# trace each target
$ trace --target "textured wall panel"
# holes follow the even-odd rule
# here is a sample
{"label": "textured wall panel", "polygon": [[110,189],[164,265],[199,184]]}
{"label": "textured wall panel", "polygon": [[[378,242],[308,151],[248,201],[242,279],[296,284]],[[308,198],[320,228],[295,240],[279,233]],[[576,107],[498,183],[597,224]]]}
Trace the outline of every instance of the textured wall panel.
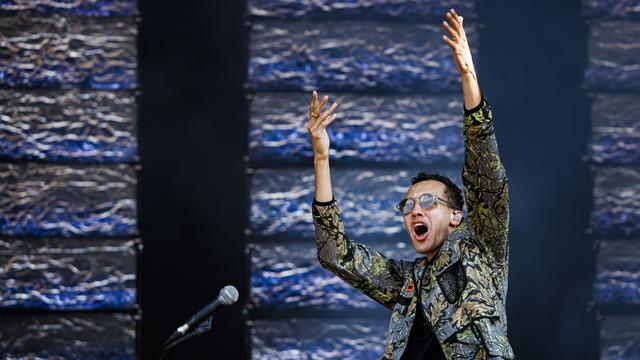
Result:
{"label": "textured wall panel", "polygon": [[629,360],[635,360],[640,359],[640,317],[636,316],[620,316],[616,317],[609,317],[604,319],[601,324],[600,334],[601,338],[601,349],[600,360],[618,360],[622,359]]}
{"label": "textured wall panel", "polygon": [[384,0],[338,0],[334,1],[328,0],[248,0],[248,6],[249,14],[256,17],[299,18],[329,19],[344,18],[352,20],[375,18],[398,19],[404,20],[413,19],[423,21],[427,18],[442,18],[446,11],[453,8],[466,19],[476,17],[474,10],[474,1],[466,0],[396,0],[392,1]]}
{"label": "textured wall panel", "polygon": [[[339,106],[336,112],[339,116],[330,126],[332,160],[351,162],[361,161],[376,162],[409,162],[413,164],[429,164],[447,162],[462,163],[464,146],[462,136],[463,107],[461,95],[441,96],[361,96],[353,94],[330,96],[331,101],[337,101]],[[251,104],[250,139],[250,160],[259,163],[310,163],[313,155],[306,126],[309,94],[266,93],[256,95]]]}
{"label": "textured wall panel", "polygon": [[595,18],[610,18],[633,19],[640,19],[640,0],[582,0],[583,8],[583,14],[588,17]]}
{"label": "textured wall panel", "polygon": [[136,86],[136,40],[137,26],[131,18],[113,19],[99,19],[76,17],[65,18],[59,16],[41,17],[9,16],[0,18],[0,85],[16,87],[76,87],[98,89],[130,89]]}
{"label": "textured wall panel", "polygon": [[260,320],[251,322],[252,360],[266,360],[279,359],[283,360],[312,359],[342,359],[349,360],[378,359],[382,355],[386,338],[387,319],[337,319],[333,320],[321,319],[294,319],[290,320]]}
{"label": "textured wall panel", "polygon": [[136,160],[137,147],[136,124],[136,98],[132,92],[91,92],[71,91],[5,90],[0,91],[0,156],[13,159],[36,159],[52,161],[108,162]]}
{"label": "textured wall panel", "polygon": [[640,248],[637,241],[606,241],[601,243],[597,258],[596,271],[596,277],[594,287],[594,300],[598,303],[604,305],[640,305]]}
{"label": "textured wall panel", "polygon": [[44,165],[35,163],[19,164],[6,164],[0,164],[0,231],[6,236],[115,236],[134,235],[137,229],[135,188],[136,184],[136,173],[132,166],[122,165],[102,167]]}
{"label": "textured wall panel", "polygon": [[[396,210],[395,205],[401,200],[411,183],[411,179],[419,170],[401,171],[395,169],[385,170],[342,169],[333,168],[332,175],[334,194],[340,206],[347,233],[362,242],[369,239],[395,237],[405,231],[401,214]],[[311,210],[311,205],[314,195],[314,179],[313,170],[275,170],[259,169],[251,176],[251,200],[250,227],[254,235],[265,236],[293,237],[298,239],[302,237],[313,237],[314,233]],[[461,169],[455,171],[449,170],[439,172],[449,177],[461,187]],[[438,172],[438,169],[426,167],[419,171]]]}
{"label": "textured wall panel", "polygon": [[[383,307],[354,288],[348,285],[328,271],[322,268],[318,261],[317,252],[313,240],[306,243],[284,243],[250,244],[251,254],[251,292],[250,301],[253,308],[272,310],[295,309],[327,309],[336,310],[369,308],[376,309]],[[408,238],[403,242],[391,242],[372,244],[368,244],[372,248],[385,254],[388,258],[412,260],[422,255],[417,254]]]}
{"label": "textured wall panel", "polygon": [[640,95],[620,95],[598,94],[593,101],[592,110],[592,119],[593,127],[591,144],[590,148],[592,160],[597,163],[640,164],[640,117]]}
{"label": "textured wall panel", "polygon": [[0,241],[0,281],[0,307],[9,308],[59,310],[131,309],[136,304],[136,246],[134,241],[95,240],[85,239],[31,239],[27,240],[5,239]]}
{"label": "textured wall panel", "polygon": [[586,85],[593,90],[616,91],[635,91],[640,90],[640,22],[619,21],[595,23],[591,28],[588,48],[589,56],[585,76]]}
{"label": "textured wall panel", "polygon": [[640,173],[639,168],[598,168],[595,174],[594,185],[594,201],[591,219],[591,228],[596,235],[607,237],[623,237],[640,235]]}
{"label": "textured wall panel", "polygon": [[[371,22],[291,22],[267,21],[254,24],[251,33],[248,84],[251,89],[259,91],[308,91],[316,88],[325,91],[381,91],[388,92],[442,91],[460,92],[459,75],[451,58],[451,50],[441,39],[444,29],[437,25],[382,24]],[[468,38],[476,59],[477,36],[474,25],[466,25]]]}
{"label": "textured wall panel", "polygon": [[78,0],[74,1],[62,0],[0,0],[0,13],[8,14],[19,13],[26,13],[36,15],[64,14],[86,16],[132,16],[136,8],[136,0]]}
{"label": "textured wall panel", "polygon": [[78,359],[89,360],[108,359],[112,360],[121,359],[136,359],[136,342],[135,338],[136,320],[134,316],[129,314],[71,313],[44,313],[35,315],[18,315],[0,314],[0,353],[3,359]]}

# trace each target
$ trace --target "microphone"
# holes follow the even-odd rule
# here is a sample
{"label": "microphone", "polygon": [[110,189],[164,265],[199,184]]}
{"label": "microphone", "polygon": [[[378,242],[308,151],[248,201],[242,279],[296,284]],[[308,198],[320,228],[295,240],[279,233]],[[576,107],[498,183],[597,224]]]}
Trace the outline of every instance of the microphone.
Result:
{"label": "microphone", "polygon": [[194,315],[184,324],[178,328],[176,332],[181,335],[183,335],[188,332],[190,328],[197,325],[212,314],[218,307],[231,305],[238,300],[238,291],[234,286],[228,285],[223,288],[219,293],[218,297],[212,302],[204,307]]}

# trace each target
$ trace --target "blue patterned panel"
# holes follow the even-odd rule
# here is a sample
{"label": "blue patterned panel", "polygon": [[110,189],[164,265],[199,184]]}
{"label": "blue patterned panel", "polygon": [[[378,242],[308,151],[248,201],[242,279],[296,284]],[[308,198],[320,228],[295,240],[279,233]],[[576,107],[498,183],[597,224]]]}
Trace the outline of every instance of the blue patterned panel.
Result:
{"label": "blue patterned panel", "polygon": [[592,160],[597,163],[640,164],[640,117],[640,95],[621,95],[597,94],[592,105],[592,119],[593,127],[590,151]]}
{"label": "blue patterned panel", "polygon": [[[459,93],[459,75],[452,60],[450,48],[442,42],[441,35],[445,32],[436,20],[433,25],[382,24],[373,22],[292,22],[268,21],[255,23],[251,32],[248,84],[251,89],[258,91],[309,91],[315,89],[326,91],[368,91],[399,92],[426,91]],[[468,37],[476,61],[477,34],[474,25],[466,25]]]}
{"label": "blue patterned panel", "polygon": [[636,316],[616,316],[606,318],[602,321],[600,329],[601,346],[600,360],[640,360],[640,317]]}
{"label": "blue patterned panel", "polygon": [[25,13],[36,15],[65,14],[83,16],[133,16],[136,8],[136,0],[78,0],[74,1],[64,0],[0,0],[0,13],[6,14],[21,13]]}
{"label": "blue patterned panel", "polygon": [[83,239],[32,239],[28,240],[4,239],[0,241],[0,263],[5,264],[0,270],[0,307],[7,308],[61,310],[132,309],[136,303],[136,245],[134,241],[99,240]]}
{"label": "blue patterned panel", "polygon": [[591,228],[596,235],[607,237],[623,237],[640,235],[640,173],[638,168],[599,168],[596,172],[594,182],[594,201],[591,219]]}
{"label": "blue patterned panel", "polygon": [[640,248],[637,241],[606,241],[601,243],[597,258],[596,273],[596,277],[594,287],[594,299],[598,304],[607,305],[640,305]]}
{"label": "blue patterned panel", "polygon": [[582,0],[583,15],[592,18],[610,18],[633,19],[640,19],[640,0]]}
{"label": "blue patterned panel", "polygon": [[0,85],[15,87],[49,87],[108,89],[133,89],[136,85],[136,69],[137,59],[136,40],[137,26],[133,19],[127,18],[116,19],[66,18],[58,16],[43,17],[7,16],[0,18]]}
{"label": "blue patterned panel", "polygon": [[135,168],[125,165],[95,167],[79,166],[46,165],[35,163],[15,164],[5,163],[0,165],[0,232],[8,236],[128,236],[137,234],[137,216],[135,192],[136,182]]}
{"label": "blue patterned panel", "polygon": [[[411,179],[418,171],[439,172],[449,177],[461,187],[461,170],[444,170],[428,167],[406,171],[393,169],[385,170],[380,169],[374,170],[332,168],[333,192],[340,206],[347,233],[359,241],[365,241],[376,238],[396,238],[405,232],[402,216],[395,208],[411,184]],[[314,177],[312,169],[306,170],[291,169],[285,170],[259,169],[251,177],[251,201],[250,228],[253,235],[287,237],[298,239],[305,237],[312,238],[314,233],[311,210],[311,205],[314,195]]]}
{"label": "blue patterned panel", "polygon": [[[260,309],[275,310],[304,309],[324,309],[339,310],[368,308],[375,309],[382,307],[320,266],[318,261],[316,247],[312,240],[305,243],[280,243],[250,244],[251,254],[251,307]],[[401,242],[388,241],[384,243],[368,244],[371,248],[383,253],[389,258],[412,261],[421,255],[416,253],[408,238]]]}
{"label": "blue patterned panel", "polygon": [[57,313],[42,313],[33,315],[17,314],[0,314],[0,353],[3,359],[63,359],[102,360],[117,360],[136,359],[136,316],[127,314],[109,313],[77,313],[73,314]]}
{"label": "blue patterned panel", "polygon": [[137,157],[136,112],[136,99],[132,92],[117,92],[47,91],[14,89],[12,90],[0,90],[0,108],[2,112],[0,119],[0,156],[13,159],[36,159],[50,161],[110,162],[134,161]]}
{"label": "blue patterned panel", "polygon": [[272,17],[293,19],[302,17],[315,19],[328,18],[332,19],[341,18],[352,20],[359,20],[373,18],[400,19],[412,19],[424,21],[429,18],[442,18],[445,12],[453,8],[466,19],[477,17],[475,13],[475,1],[467,0],[396,0],[392,1],[384,0],[259,0],[248,0],[248,6],[249,14],[258,17]]}
{"label": "blue patterned panel", "polygon": [[[332,102],[336,101],[340,104],[335,112],[339,115],[329,128],[332,145],[331,150],[332,159],[348,162],[409,162],[413,164],[456,163],[462,164],[464,147],[462,135],[463,105],[461,95],[439,96],[364,96],[352,94],[330,96]],[[264,93],[256,95],[251,104],[250,138],[249,143],[251,161],[259,163],[298,163],[309,164],[313,154],[306,127],[309,94]]]}
{"label": "blue patterned panel", "polygon": [[585,76],[586,85],[592,90],[613,91],[635,91],[640,90],[640,22],[615,21],[596,23],[592,25],[588,48],[589,56]]}
{"label": "blue patterned panel", "polygon": [[387,319],[360,319],[348,318],[346,319],[298,319],[276,320],[256,320],[249,323],[250,328],[252,353],[251,358],[255,360],[291,359],[340,359],[349,360],[378,359],[382,356],[386,339]]}

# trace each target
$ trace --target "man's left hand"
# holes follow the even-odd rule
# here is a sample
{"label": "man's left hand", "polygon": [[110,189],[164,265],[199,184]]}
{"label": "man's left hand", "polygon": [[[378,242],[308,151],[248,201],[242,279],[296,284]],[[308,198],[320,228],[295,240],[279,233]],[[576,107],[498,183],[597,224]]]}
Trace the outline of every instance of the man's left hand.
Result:
{"label": "man's left hand", "polygon": [[470,49],[463,26],[463,18],[456,13],[455,10],[451,9],[446,14],[446,21],[443,21],[443,28],[446,30],[450,37],[443,35],[442,38],[445,43],[452,49],[453,58],[456,66],[461,76],[471,75],[476,79],[476,74],[473,63]]}
{"label": "man's left hand", "polygon": [[446,13],[446,21],[443,22],[443,26],[451,38],[444,35],[442,37],[443,41],[452,49],[453,58],[457,69],[460,74],[463,92],[464,102],[465,109],[472,109],[476,107],[480,104],[482,98],[474,66],[470,49],[463,26],[463,18],[457,15],[454,9],[452,9]]}

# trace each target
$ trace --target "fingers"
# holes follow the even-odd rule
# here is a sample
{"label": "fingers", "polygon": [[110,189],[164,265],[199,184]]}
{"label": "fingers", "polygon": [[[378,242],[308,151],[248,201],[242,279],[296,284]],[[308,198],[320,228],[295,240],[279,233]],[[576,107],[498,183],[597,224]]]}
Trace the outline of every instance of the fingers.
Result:
{"label": "fingers", "polygon": [[309,108],[309,120],[307,124],[307,128],[310,133],[315,134],[325,129],[324,128],[336,119],[336,114],[333,114],[339,103],[334,102],[330,108],[325,111],[321,114],[320,113],[329,100],[328,96],[323,97],[318,105],[318,95],[316,91],[313,91]]}
{"label": "fingers", "polygon": [[309,133],[315,136],[319,136],[325,128],[321,123],[318,123],[313,126],[311,126],[311,125],[307,127]]}
{"label": "fingers", "polygon": [[325,119],[316,123],[316,124],[309,126],[308,129],[312,134],[317,134],[323,130],[337,118],[337,114],[332,114]]}
{"label": "fingers", "polygon": [[329,100],[328,96],[325,95],[322,99],[322,100],[315,110],[316,113],[319,113],[324,107],[328,101]]}
{"label": "fingers", "polygon": [[329,97],[325,95],[321,101],[320,104],[317,104],[318,96],[317,92],[315,90],[312,92],[312,96],[311,101],[309,107],[310,117],[319,118],[320,116],[319,114],[327,103],[329,99]]}
{"label": "fingers", "polygon": [[453,40],[457,40],[459,37],[458,33],[445,21],[443,21],[443,26]]}
{"label": "fingers", "polygon": [[455,49],[457,45],[455,42],[450,39],[445,35],[443,35],[442,38],[444,42],[452,48],[452,50],[456,50]]}
{"label": "fingers", "polygon": [[322,126],[325,127],[332,123],[336,118],[337,116],[336,114],[332,114],[322,122]]}
{"label": "fingers", "polygon": [[336,108],[338,104],[334,102],[330,108],[325,112],[319,116],[319,118],[322,122],[322,119],[326,119],[329,115],[331,115]]}
{"label": "fingers", "polygon": [[447,31],[449,37],[443,34],[442,40],[454,50],[456,49],[457,45],[462,44],[466,41],[466,35],[462,26],[463,19],[455,13],[455,10],[451,9],[446,14],[446,21],[443,21],[442,27]]}
{"label": "fingers", "polygon": [[314,133],[322,130],[328,125],[336,119],[336,114],[332,114],[339,104],[333,103],[331,107],[326,111],[316,118],[311,118],[307,127],[309,131]]}
{"label": "fingers", "polygon": [[[459,38],[464,39],[465,35],[462,25],[461,17],[458,16],[453,9],[446,13],[446,18],[448,22],[443,22],[443,27],[449,31],[451,31],[444,25],[447,25],[453,29]],[[455,40],[455,36],[451,35],[453,36]]]}
{"label": "fingers", "polygon": [[456,20],[454,20],[451,14],[452,13],[447,13],[446,17],[446,21],[443,21],[443,26],[448,32],[449,30],[450,34],[454,34],[456,35],[451,37],[461,37],[461,33],[460,30],[459,25]]}
{"label": "fingers", "polygon": [[309,110],[310,112],[319,113],[329,100],[328,96],[325,95],[319,105],[317,105],[318,95],[316,91],[313,91],[311,101],[309,106]]}
{"label": "fingers", "polygon": [[462,30],[462,25],[460,21],[460,18],[455,11],[456,10],[451,9],[447,14],[447,18],[451,23],[452,21],[452,25],[460,34]]}
{"label": "fingers", "polygon": [[316,91],[313,91],[312,94],[311,101],[309,107],[310,111],[315,109],[316,108],[317,100],[318,95]]}

